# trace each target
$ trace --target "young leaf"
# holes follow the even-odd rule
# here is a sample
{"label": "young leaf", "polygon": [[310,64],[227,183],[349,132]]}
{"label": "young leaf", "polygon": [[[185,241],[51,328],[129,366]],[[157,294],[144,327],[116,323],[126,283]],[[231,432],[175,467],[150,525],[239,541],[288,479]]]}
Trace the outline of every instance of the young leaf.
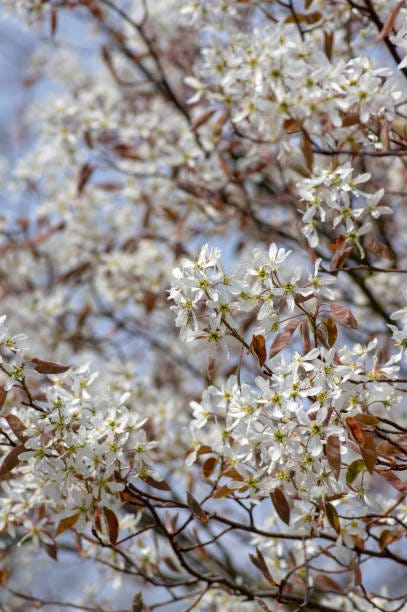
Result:
{"label": "young leaf", "polygon": [[352,435],[355,440],[359,445],[359,446],[363,446],[365,442],[365,436],[360,425],[359,424],[353,417],[347,417],[346,420],[347,425]]}
{"label": "young leaf", "polygon": [[112,510],[105,506],[103,506],[103,513],[105,520],[107,528],[110,544],[115,545],[117,541],[119,533],[119,522],[115,514]]}
{"label": "young leaf", "polygon": [[6,399],[7,395],[7,390],[6,392],[4,386],[0,386],[0,411],[2,409]]}
{"label": "young leaf", "polygon": [[341,464],[341,448],[340,441],[338,437],[334,435],[330,435],[327,439],[326,446],[326,455],[329,466],[332,468],[334,475],[337,481],[339,479]]}
{"label": "young leaf", "polygon": [[81,514],[77,513],[76,514],[68,516],[60,520],[56,529],[55,533],[55,537],[56,537],[74,526],[78,520]]}
{"label": "young leaf", "polygon": [[203,473],[206,478],[208,478],[212,475],[217,464],[217,458],[215,457],[208,457],[210,458],[206,459],[203,465]]}
{"label": "young leaf", "polygon": [[80,195],[83,191],[86,185],[93,174],[95,167],[88,163],[84,163],[81,167],[77,181],[77,194]]}
{"label": "young leaf", "polygon": [[42,360],[35,358],[31,360],[34,365],[34,369],[39,373],[44,374],[60,374],[65,372],[72,367],[68,365],[55,362]]}
{"label": "young leaf", "polygon": [[332,504],[327,502],[326,504],[325,502],[325,510],[326,516],[330,524],[339,535],[340,532],[340,525],[339,518],[337,512],[335,508]]}
{"label": "young leaf", "polygon": [[43,545],[48,556],[55,561],[57,561],[58,549],[57,545],[54,541],[51,545],[47,543]]}
{"label": "young leaf", "polygon": [[220,486],[222,487],[217,488],[215,492],[212,497],[217,499],[221,498],[225,498],[230,496],[233,494],[233,490],[228,487],[227,485]]}
{"label": "young leaf", "polygon": [[170,491],[171,489],[167,482],[164,480],[157,480],[147,475],[142,478],[142,480],[148,484],[150,486],[155,489],[165,491]]}
{"label": "young leaf", "polygon": [[145,609],[142,593],[140,592],[139,592],[134,595],[132,602],[132,605],[131,612],[143,612]]}
{"label": "young leaf", "polygon": [[337,327],[335,323],[332,319],[328,318],[324,318],[321,323],[325,326],[327,333],[327,343],[329,348],[333,347],[337,339],[338,335],[338,331]]}
{"label": "young leaf", "polygon": [[7,421],[8,425],[15,435],[21,442],[25,442],[27,436],[24,436],[24,432],[26,428],[25,424],[15,415],[11,413],[9,413],[3,416]]}
{"label": "young leaf", "polygon": [[361,447],[361,451],[363,459],[369,472],[372,473],[374,472],[377,460],[377,455],[373,432],[368,431],[364,431],[364,443]]}
{"label": "young leaf", "polygon": [[271,500],[276,511],[279,517],[285,524],[289,525],[290,517],[290,505],[281,487],[276,487],[276,489],[270,494]]}
{"label": "young leaf", "polygon": [[26,450],[23,443],[15,447],[7,454],[2,463],[0,467],[0,477],[5,475],[17,466],[19,462],[19,455]]}
{"label": "young leaf", "polygon": [[208,522],[208,518],[206,514],[199,503],[196,499],[191,493],[187,491],[187,502],[188,506],[194,515],[196,515],[202,522],[206,523]]}
{"label": "young leaf", "polygon": [[390,470],[385,470],[379,472],[382,477],[394,488],[400,492],[403,496],[407,496],[407,484],[405,483],[397,476]]}
{"label": "young leaf", "polygon": [[306,320],[302,320],[300,324],[300,330],[305,352],[309,352],[311,350],[312,346],[310,337],[308,321]]}
{"label": "young leaf", "polygon": [[263,555],[260,550],[256,548],[256,555],[249,553],[249,557],[255,567],[260,570],[266,580],[273,586],[277,584],[271,575]]}
{"label": "young leaf", "polygon": [[332,591],[338,593],[342,593],[343,589],[341,585],[329,576],[325,574],[318,574],[314,576],[314,580],[319,589],[323,591]]}
{"label": "young leaf", "polygon": [[397,531],[395,531],[388,529],[384,529],[381,533],[379,537],[379,545],[381,549],[382,550],[395,541],[399,540],[401,536],[400,535]]}
{"label": "young leaf", "polygon": [[267,358],[266,345],[264,336],[260,335],[253,335],[252,342],[252,346],[255,353],[258,359],[260,367],[264,367],[263,366]]}
{"label": "young leaf", "polygon": [[192,131],[195,131],[201,126],[205,123],[215,114],[217,109],[213,108],[208,110],[199,115],[192,121],[191,126]]}
{"label": "young leaf", "polygon": [[331,61],[332,57],[333,47],[334,37],[334,33],[335,32],[331,31],[324,30],[323,35],[324,33],[324,50],[325,54],[330,61]]}
{"label": "young leaf", "polygon": [[301,321],[297,319],[293,319],[286,325],[283,331],[277,334],[270,348],[269,355],[270,360],[288,345],[295,330],[300,322]]}
{"label": "young leaf", "polygon": [[351,311],[347,308],[341,304],[334,302],[329,305],[329,311],[332,317],[340,324],[347,327],[354,329],[358,329],[358,324]]}
{"label": "young leaf", "polygon": [[363,460],[355,460],[355,461],[351,463],[348,467],[346,475],[346,481],[348,485],[350,487],[360,472],[364,471],[366,470],[366,466]]}

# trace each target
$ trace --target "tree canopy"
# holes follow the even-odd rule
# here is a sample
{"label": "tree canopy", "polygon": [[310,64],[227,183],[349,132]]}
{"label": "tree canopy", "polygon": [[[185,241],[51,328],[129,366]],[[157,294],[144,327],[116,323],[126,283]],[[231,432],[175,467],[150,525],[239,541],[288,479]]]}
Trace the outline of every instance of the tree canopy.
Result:
{"label": "tree canopy", "polygon": [[[25,101],[17,116],[14,160],[1,163],[3,189],[0,235],[0,604],[1,610],[74,609],[94,612],[311,610],[397,612],[405,607],[407,492],[407,190],[407,3],[394,0],[0,0],[1,8],[38,37],[20,86]],[[78,587],[51,579],[74,569]]]}

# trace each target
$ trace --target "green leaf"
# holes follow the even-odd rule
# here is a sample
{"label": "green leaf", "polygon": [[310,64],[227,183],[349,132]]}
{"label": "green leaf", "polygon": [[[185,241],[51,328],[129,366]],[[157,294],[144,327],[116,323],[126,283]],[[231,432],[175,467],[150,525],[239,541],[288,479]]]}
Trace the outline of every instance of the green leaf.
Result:
{"label": "green leaf", "polygon": [[346,477],[346,481],[348,485],[350,487],[358,475],[360,473],[366,470],[366,466],[364,461],[360,459],[361,460],[356,460],[349,465],[347,470]]}

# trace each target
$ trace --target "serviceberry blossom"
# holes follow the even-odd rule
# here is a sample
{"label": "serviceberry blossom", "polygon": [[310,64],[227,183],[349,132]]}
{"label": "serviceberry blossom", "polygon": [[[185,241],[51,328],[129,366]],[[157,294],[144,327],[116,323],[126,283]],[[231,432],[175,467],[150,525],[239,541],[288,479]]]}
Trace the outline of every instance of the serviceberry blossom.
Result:
{"label": "serviceberry blossom", "polygon": [[[3,608],[17,611],[21,606],[96,609],[272,610],[277,609],[402,610],[407,600],[398,580],[406,565],[406,432],[407,262],[406,167],[407,133],[406,8],[400,0],[273,2],[233,0],[0,0],[1,12],[14,17],[1,41],[8,66],[1,78],[6,102],[1,108],[2,158],[0,165],[3,199],[0,218],[0,583]],[[65,572],[68,565],[76,590],[66,588]],[[18,99],[18,112],[5,115]]]}

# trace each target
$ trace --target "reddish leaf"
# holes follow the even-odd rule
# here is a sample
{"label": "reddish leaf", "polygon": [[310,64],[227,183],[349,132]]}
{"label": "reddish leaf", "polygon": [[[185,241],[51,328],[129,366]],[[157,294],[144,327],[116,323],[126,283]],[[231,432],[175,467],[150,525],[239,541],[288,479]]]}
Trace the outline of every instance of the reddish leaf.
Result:
{"label": "reddish leaf", "polygon": [[374,436],[373,432],[365,431],[364,436],[365,440],[363,446],[361,446],[361,451],[363,459],[369,472],[372,473],[374,472],[377,460],[377,454],[374,440]]}
{"label": "reddish leaf", "polygon": [[338,335],[338,331],[337,327],[335,323],[332,319],[328,318],[324,318],[321,322],[325,327],[327,332],[327,343],[329,348],[331,348],[335,343]]}
{"label": "reddish leaf", "polygon": [[203,523],[207,523],[209,519],[199,503],[195,498],[190,492],[187,492],[187,502],[188,506],[195,516],[196,515]]}
{"label": "reddish leaf", "polygon": [[60,520],[56,529],[55,533],[55,537],[56,537],[74,526],[78,520],[81,514],[77,513],[76,514],[68,516]]}
{"label": "reddish leaf", "polygon": [[403,496],[407,496],[407,484],[402,481],[392,471],[388,470],[384,470],[379,472],[382,477],[394,488],[400,492]]}
{"label": "reddish leaf", "polygon": [[50,22],[51,36],[54,36],[56,33],[58,25],[58,20],[57,11],[56,7],[52,6],[50,12]]}
{"label": "reddish leaf", "polygon": [[330,243],[328,246],[329,250],[333,251],[337,251],[341,250],[346,240],[344,235],[340,235],[336,240],[336,242],[334,243]]}
{"label": "reddish leaf", "polygon": [[350,310],[341,304],[334,302],[330,304],[329,309],[331,316],[339,323],[344,326],[349,327],[353,329],[357,329],[358,325],[356,320]]}
{"label": "reddish leaf", "polygon": [[315,11],[310,13],[304,14],[300,13],[296,13],[295,16],[291,14],[285,19],[285,23],[299,23],[314,24],[322,19],[322,13],[318,11]]}
{"label": "reddish leaf", "polygon": [[168,568],[174,572],[179,572],[179,568],[171,557],[167,556],[166,556],[162,558],[162,562],[164,562],[167,566]]}
{"label": "reddish leaf", "polygon": [[225,476],[233,479],[239,482],[244,482],[244,478],[236,469],[232,467],[229,467],[223,471],[222,472],[222,476]]}
{"label": "reddish leaf", "polygon": [[81,167],[77,181],[77,194],[80,195],[83,191],[91,176],[95,168],[90,163],[85,163]]}
{"label": "reddish leaf", "polygon": [[106,523],[110,544],[115,545],[117,541],[119,533],[119,522],[115,514],[112,510],[105,506],[103,506],[103,513]]}
{"label": "reddish leaf", "polygon": [[203,467],[203,473],[206,478],[208,478],[212,475],[217,464],[217,458],[215,457],[210,457],[204,462]]}
{"label": "reddish leaf", "polygon": [[311,173],[313,169],[314,156],[312,148],[312,144],[309,139],[309,138],[304,135],[303,135],[301,139],[301,148],[307,168]]}
{"label": "reddish leaf", "polygon": [[353,250],[353,243],[343,248],[341,247],[335,252],[332,258],[331,263],[331,269],[336,270],[342,268],[345,264],[349,256]]}
{"label": "reddish leaf", "polygon": [[321,590],[326,592],[331,591],[338,593],[342,593],[343,589],[341,585],[329,576],[324,574],[318,574],[314,576],[314,580],[317,587]]}
{"label": "reddish leaf", "polygon": [[34,365],[34,369],[39,373],[44,374],[58,374],[66,372],[72,366],[55,362],[42,360],[35,358],[31,361]]}
{"label": "reddish leaf", "polygon": [[213,449],[210,447],[206,445],[202,445],[199,449],[197,453],[199,457],[200,456],[206,454],[213,453]]}
{"label": "reddish leaf", "polygon": [[116,192],[120,191],[123,187],[122,185],[118,183],[106,182],[99,182],[94,184],[94,187],[101,190],[111,192]]}
{"label": "reddish leaf", "polygon": [[7,581],[9,577],[9,571],[5,568],[1,568],[0,571],[0,586],[4,585]]}
{"label": "reddish leaf", "polygon": [[44,544],[44,548],[48,556],[54,560],[57,561],[57,557],[58,551],[57,545],[55,542],[51,544]]}
{"label": "reddish leaf", "polygon": [[381,533],[379,537],[379,543],[381,550],[382,550],[395,541],[399,540],[400,538],[400,534],[396,531],[395,531],[388,529],[384,529]]}
{"label": "reddish leaf", "polygon": [[295,330],[300,322],[300,320],[296,319],[292,319],[285,327],[283,331],[277,334],[270,348],[269,355],[270,360],[288,345]]}
{"label": "reddish leaf", "polygon": [[15,415],[10,413],[3,416],[7,421],[8,425],[15,435],[21,442],[25,442],[27,436],[24,436],[24,432],[26,428],[25,424]]}
{"label": "reddish leaf", "polygon": [[0,477],[5,475],[17,466],[19,462],[19,455],[26,450],[23,443],[13,448],[5,457],[0,467]]}
{"label": "reddish leaf", "polygon": [[297,132],[301,130],[301,123],[298,121],[294,119],[286,119],[283,124],[284,128],[285,131],[290,134],[293,133]]}
{"label": "reddish leaf", "polygon": [[308,321],[307,320],[303,320],[300,324],[300,330],[304,346],[304,349],[306,353],[310,351],[312,347],[310,337]]}
{"label": "reddish leaf", "polygon": [[144,612],[146,609],[144,605],[142,593],[140,592],[139,592],[134,595],[132,602],[132,605],[131,612]]}
{"label": "reddish leaf", "polygon": [[359,446],[363,446],[365,442],[365,437],[361,427],[357,421],[352,417],[347,417],[346,420],[347,425],[352,434],[353,437],[359,445]]}
{"label": "reddish leaf", "polygon": [[330,435],[327,439],[326,446],[326,455],[329,466],[332,468],[334,475],[337,481],[339,479],[341,464],[341,448],[340,441],[338,437],[334,435]]}
{"label": "reddish leaf", "polygon": [[260,550],[256,548],[256,555],[249,553],[249,557],[255,567],[260,570],[260,571],[268,582],[272,585],[276,585],[277,584],[270,573],[263,555]]}
{"label": "reddish leaf", "polygon": [[266,344],[264,336],[260,335],[253,335],[252,342],[252,346],[255,353],[258,359],[260,367],[264,367],[263,366],[267,358]]}
{"label": "reddish leaf", "polygon": [[213,116],[216,111],[216,109],[212,108],[214,109],[210,109],[199,115],[192,121],[191,125],[191,129],[194,131],[204,124]]}
{"label": "reddish leaf", "polygon": [[214,358],[213,357],[209,357],[208,359],[207,368],[207,377],[209,382],[211,382],[213,379],[215,368],[215,364],[216,362]]}
{"label": "reddish leaf", "polygon": [[318,341],[318,344],[321,345],[326,348],[330,348],[329,343],[328,336],[328,332],[325,326],[321,323],[322,324],[318,324],[315,330],[315,334]]}
{"label": "reddish leaf", "polygon": [[384,258],[390,260],[394,260],[394,254],[388,246],[377,239],[373,237],[372,238],[364,242],[364,246],[366,250],[381,258]]}
{"label": "reddish leaf", "polygon": [[290,505],[281,487],[277,487],[270,495],[273,505],[279,517],[285,524],[289,525],[290,517]]}
{"label": "reddish leaf", "polygon": [[380,424],[380,420],[372,415],[364,413],[361,413],[354,416],[354,419],[362,424],[374,429],[376,425]]}
{"label": "reddish leaf", "polygon": [[389,441],[383,440],[377,445],[376,450],[378,455],[386,457],[389,459],[392,455],[396,455],[398,451],[397,447],[390,443]]}
{"label": "reddish leaf", "polygon": [[199,503],[193,495],[189,492],[187,492],[187,502],[188,506],[193,513],[198,515],[203,512],[201,505]]}
{"label": "reddish leaf", "polygon": [[407,140],[407,119],[397,119],[391,123],[391,127],[393,132],[394,132],[404,140]]}
{"label": "reddish leaf", "polygon": [[355,558],[353,559],[352,559],[350,564],[352,571],[353,569],[355,580],[355,584],[358,585],[362,584],[362,576],[359,564],[358,563]]}
{"label": "reddish leaf", "polygon": [[376,42],[384,40],[388,35],[392,33],[395,21],[399,12],[405,3],[399,1],[392,9],[389,16],[383,26],[376,38]]}
{"label": "reddish leaf", "polygon": [[323,35],[324,33],[324,50],[325,54],[331,62],[333,49],[334,36],[334,32],[332,31],[328,31],[324,30]]}
{"label": "reddish leaf", "polygon": [[231,489],[226,485],[225,485],[216,489],[215,493],[213,494],[213,498],[221,498],[228,497],[233,494],[233,490]]}
{"label": "reddish leaf", "polygon": [[129,159],[137,161],[145,161],[143,157],[138,153],[137,149],[131,146],[124,143],[117,143],[112,149],[121,157],[125,159]]}
{"label": "reddish leaf", "polygon": [[153,488],[160,490],[166,491],[170,491],[171,489],[167,482],[164,480],[157,480],[147,475],[142,478],[143,481]]}
{"label": "reddish leaf", "polygon": [[7,395],[7,391],[5,391],[4,386],[0,386],[0,411],[2,409],[6,399]]}
{"label": "reddish leaf", "polygon": [[335,508],[332,504],[328,503],[325,503],[325,510],[326,516],[330,524],[339,535],[340,531],[340,525],[339,518],[337,512]]}

